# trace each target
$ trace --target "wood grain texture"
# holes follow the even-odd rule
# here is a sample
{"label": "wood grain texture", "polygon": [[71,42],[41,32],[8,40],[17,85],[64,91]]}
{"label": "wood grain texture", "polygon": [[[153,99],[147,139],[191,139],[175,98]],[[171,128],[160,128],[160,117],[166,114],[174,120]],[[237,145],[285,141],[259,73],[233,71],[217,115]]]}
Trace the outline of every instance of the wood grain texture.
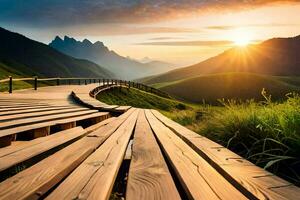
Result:
{"label": "wood grain texture", "polygon": [[300,196],[300,189],[295,186],[292,192],[283,192],[286,190],[272,190],[273,187],[281,187],[283,188],[292,184],[278,177],[255,165],[224,147],[186,128],[162,115],[158,111],[152,110],[152,113],[163,123],[172,130],[190,146],[225,177],[230,182],[244,194],[249,198],[254,199],[294,199],[295,196]]}
{"label": "wood grain texture", "polygon": [[67,118],[78,116],[95,113],[99,111],[95,110],[91,110],[84,108],[80,108],[78,109],[74,109],[74,111],[69,113],[62,113],[50,115],[33,117],[28,118],[24,119],[10,120],[11,121],[0,122],[0,130],[2,130],[8,128],[24,125],[31,124],[53,120],[55,120]]}
{"label": "wood grain texture", "polygon": [[55,134],[45,137],[34,140],[28,142],[23,145],[20,145],[15,148],[9,148],[10,150],[9,152],[8,149],[4,149],[4,152],[1,152],[1,148],[0,151],[1,156],[0,159],[0,171],[2,171],[8,168],[20,163],[24,161],[26,161],[33,157],[46,152],[54,148],[78,138],[82,137],[82,136],[87,133],[81,127],[77,127],[68,130],[59,132]]}
{"label": "wood grain texture", "polygon": [[87,108],[83,108],[77,107],[79,108],[64,108],[47,111],[35,112],[29,113],[17,114],[5,116],[0,116],[0,122],[22,119],[27,118],[37,117],[42,116],[53,115],[63,113],[70,113],[78,111],[90,110]]}
{"label": "wood grain texture", "polygon": [[146,118],[144,112],[140,112],[138,118],[135,130],[132,149],[132,158],[129,171],[129,175],[127,185],[126,195],[126,199],[131,200],[175,200],[180,199],[180,197],[166,163],[161,152]]}
{"label": "wood grain texture", "polygon": [[89,133],[96,130],[101,127],[115,120],[117,118],[115,117],[111,117],[107,119],[105,119],[105,120],[93,125],[86,128],[85,127],[85,131],[87,131]]}
{"label": "wood grain texture", "polygon": [[98,129],[63,149],[48,157],[29,168],[6,180],[0,183],[0,199],[38,199],[68,175],[83,161],[101,145],[110,135],[116,131],[121,124],[126,123],[127,118],[131,115],[134,110],[132,110],[122,115],[112,122]]}
{"label": "wood grain texture", "polygon": [[26,125],[0,130],[0,137],[5,137],[3,136],[12,135],[18,133],[23,133],[21,132],[32,130],[49,126],[51,126],[68,123],[71,122],[75,122],[77,121],[90,119],[96,117],[102,117],[100,116],[106,117],[110,114],[106,112],[92,112],[94,113],[84,115],[71,117],[69,118],[54,120],[43,122]]}
{"label": "wood grain texture", "polygon": [[0,113],[9,111],[24,110],[36,108],[49,108],[52,106],[48,105],[46,106],[33,106],[23,107],[19,108],[21,107],[7,108],[0,108]]}
{"label": "wood grain texture", "polygon": [[9,111],[4,112],[0,112],[0,116],[2,117],[3,116],[16,115],[20,114],[33,113],[46,111],[57,110],[68,108],[78,108],[78,106],[52,106],[54,107],[40,108],[35,108],[23,110]]}
{"label": "wood grain texture", "polygon": [[75,169],[73,173],[64,180],[46,199],[109,199],[110,194],[116,177],[120,166],[123,160],[127,145],[132,134],[136,121],[139,110],[136,110],[133,114],[129,116],[125,123],[120,126],[97,150],[82,163],[79,167]]}
{"label": "wood grain texture", "polygon": [[182,185],[190,199],[248,199],[241,193],[232,185],[221,175],[207,162],[173,132],[163,124],[152,114],[150,110],[146,110],[146,115],[150,125],[162,147],[168,159],[175,171]]}

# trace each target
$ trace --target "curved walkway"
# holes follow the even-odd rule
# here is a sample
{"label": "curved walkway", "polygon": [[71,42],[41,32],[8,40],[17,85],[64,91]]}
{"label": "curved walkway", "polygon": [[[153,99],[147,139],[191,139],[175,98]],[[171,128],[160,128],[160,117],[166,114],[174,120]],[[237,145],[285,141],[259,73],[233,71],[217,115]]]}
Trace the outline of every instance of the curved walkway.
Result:
{"label": "curved walkway", "polygon": [[[300,189],[294,185],[258,167],[222,146],[186,128],[171,120],[154,110],[131,108],[118,117],[107,118],[110,113],[98,111],[104,109],[115,111],[119,106],[109,106],[97,101],[90,96],[90,92],[99,87],[98,83],[82,86],[60,86],[41,88],[37,91],[31,90],[18,91],[13,94],[0,94],[0,132],[8,127],[40,123],[45,123],[52,120],[60,120],[66,123],[59,128],[63,129],[50,135],[43,135],[44,129],[34,132],[35,139],[5,147],[0,149],[0,171],[2,182],[0,182],[0,199],[101,199],[108,199],[120,192],[114,190],[115,184],[120,185],[118,181],[126,179],[123,188],[121,196],[127,199],[168,199],[172,200],[183,199],[298,199],[300,195]],[[67,121],[68,114],[80,113],[85,112],[103,116],[84,127]],[[26,110],[44,109],[44,106],[51,106],[59,110],[58,106],[65,106],[61,112],[57,113],[50,110],[40,112],[33,112]],[[12,176],[11,170],[21,166],[26,168]],[[72,96],[89,108],[76,104]],[[75,114],[71,119],[82,117],[83,114]],[[129,168],[125,168],[128,158],[130,162]],[[15,119],[19,124],[14,123]]]}

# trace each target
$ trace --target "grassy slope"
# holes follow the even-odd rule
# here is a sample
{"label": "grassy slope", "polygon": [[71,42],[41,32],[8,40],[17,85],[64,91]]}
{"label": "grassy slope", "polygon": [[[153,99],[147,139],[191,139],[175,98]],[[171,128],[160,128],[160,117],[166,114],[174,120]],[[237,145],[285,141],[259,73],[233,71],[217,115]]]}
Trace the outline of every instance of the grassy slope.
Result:
{"label": "grassy slope", "polygon": [[[17,78],[18,77],[23,77],[27,76],[21,73],[16,71],[10,67],[5,64],[0,62],[0,81],[1,79],[5,79],[9,76],[12,76]],[[33,85],[27,82],[22,81],[18,81],[13,84],[13,88],[14,90],[19,89],[29,88]],[[7,91],[8,91],[8,83],[0,83],[0,92]]]}
{"label": "grassy slope", "polygon": [[159,83],[152,85],[178,98],[197,103],[205,101],[205,102],[214,103],[219,99],[225,98],[226,99],[253,99],[262,100],[262,96],[260,94],[264,87],[270,95],[271,93],[273,99],[280,99],[288,93],[295,91],[296,92],[300,91],[299,84],[300,86],[300,80],[287,77],[278,77],[245,73],[226,73],[222,74],[205,75],[179,81]]}
{"label": "grassy slope", "polygon": [[97,97],[99,100],[108,104],[125,105],[130,105],[136,107],[151,109],[156,109],[164,111],[171,111],[177,107],[179,108],[183,105],[182,103],[175,100],[168,99],[160,97],[156,95],[137,90],[133,88],[128,90],[123,88],[121,90],[117,89],[115,89],[108,91],[103,92]]}
{"label": "grassy slope", "polygon": [[[233,101],[228,102],[218,107],[206,105],[195,105],[187,104],[174,100],[169,100],[147,93],[132,89],[128,90],[124,89],[120,92],[119,90],[107,91],[98,96],[98,99],[109,104],[130,105],[137,107],[157,109],[170,118],[187,127],[225,146],[256,164],[284,178],[297,184],[300,184],[300,164],[299,160],[300,150],[300,97],[296,96],[290,97],[286,101],[279,103],[272,103],[265,94],[265,101],[258,103],[251,101],[237,104]],[[177,106],[182,103],[186,106]],[[175,107],[184,107],[179,109]]]}

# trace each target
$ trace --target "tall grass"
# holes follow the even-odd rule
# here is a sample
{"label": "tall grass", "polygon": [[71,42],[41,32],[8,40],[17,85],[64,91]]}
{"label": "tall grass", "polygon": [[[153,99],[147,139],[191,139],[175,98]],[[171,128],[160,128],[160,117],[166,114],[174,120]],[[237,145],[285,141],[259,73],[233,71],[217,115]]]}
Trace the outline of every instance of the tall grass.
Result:
{"label": "tall grass", "polygon": [[165,99],[151,94],[139,91],[134,89],[128,90],[116,90],[108,91],[100,95],[98,99],[110,104],[129,105],[137,107],[157,109],[168,117],[194,131],[209,138],[214,141],[219,143],[249,160],[255,164],[264,168],[300,186],[300,96],[296,94],[289,94],[284,101],[277,102],[273,102],[263,89],[262,95],[265,100],[260,102],[256,102],[252,100],[245,101],[225,100],[220,100],[222,106],[198,105],[185,104],[174,100]]}
{"label": "tall grass", "polygon": [[253,101],[248,101],[243,103],[232,100],[226,101],[222,100],[220,101],[223,105],[225,109],[212,110],[198,123],[197,132],[215,141],[220,143],[256,164],[299,185],[300,183],[300,96],[296,94],[289,94],[286,101],[280,103],[272,102],[270,97],[262,93],[266,100],[258,103]]}

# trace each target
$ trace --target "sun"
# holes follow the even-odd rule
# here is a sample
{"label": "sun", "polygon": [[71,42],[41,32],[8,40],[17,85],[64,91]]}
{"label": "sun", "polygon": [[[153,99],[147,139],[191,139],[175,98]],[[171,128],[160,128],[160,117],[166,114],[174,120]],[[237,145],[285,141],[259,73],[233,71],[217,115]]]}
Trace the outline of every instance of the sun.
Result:
{"label": "sun", "polygon": [[251,31],[250,30],[242,29],[237,29],[236,31],[235,29],[231,36],[231,38],[235,46],[244,47],[245,47],[251,43],[253,38],[253,35]]}
{"label": "sun", "polygon": [[250,44],[251,40],[249,38],[243,37],[239,37],[241,38],[237,38],[234,40],[234,44],[237,46],[244,47]]}

